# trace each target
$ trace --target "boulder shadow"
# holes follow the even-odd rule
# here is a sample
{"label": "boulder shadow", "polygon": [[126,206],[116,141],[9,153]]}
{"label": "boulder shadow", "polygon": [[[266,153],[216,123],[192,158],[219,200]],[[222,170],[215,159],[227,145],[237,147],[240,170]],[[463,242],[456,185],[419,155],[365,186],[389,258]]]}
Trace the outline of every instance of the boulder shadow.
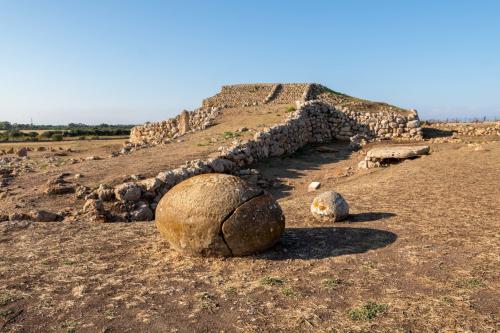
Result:
{"label": "boulder shadow", "polygon": [[364,212],[366,213],[351,214],[343,221],[340,222],[344,222],[351,223],[362,222],[366,222],[375,221],[379,220],[396,216],[396,214],[388,212]]}
{"label": "boulder shadow", "polygon": [[304,260],[315,259],[321,259],[349,254],[363,253],[370,250],[384,247],[392,243],[397,239],[397,235],[391,232],[382,230],[366,228],[334,227],[318,227],[316,228],[290,228],[286,229],[281,240],[275,247],[264,253],[254,256],[257,258],[271,260],[277,260],[300,259]]}

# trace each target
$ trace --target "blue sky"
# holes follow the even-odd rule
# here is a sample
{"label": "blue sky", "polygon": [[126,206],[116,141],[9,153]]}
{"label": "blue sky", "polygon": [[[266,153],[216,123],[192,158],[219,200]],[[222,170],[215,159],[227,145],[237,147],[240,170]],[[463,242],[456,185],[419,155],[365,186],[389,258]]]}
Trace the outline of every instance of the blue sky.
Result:
{"label": "blue sky", "polygon": [[169,118],[181,110],[198,108],[202,99],[217,92],[222,84],[250,82],[317,82],[350,95],[418,109],[422,118],[470,117],[500,117],[500,1],[354,1],[277,1],[190,1],[34,0],[0,0],[0,121],[47,123],[139,123]]}

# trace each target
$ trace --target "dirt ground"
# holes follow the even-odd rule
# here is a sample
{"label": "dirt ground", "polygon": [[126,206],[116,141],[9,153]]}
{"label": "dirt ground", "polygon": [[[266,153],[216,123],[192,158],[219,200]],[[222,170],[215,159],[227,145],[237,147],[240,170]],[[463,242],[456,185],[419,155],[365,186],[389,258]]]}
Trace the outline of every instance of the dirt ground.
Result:
{"label": "dirt ground", "polygon": [[[338,152],[321,154],[315,147],[307,147],[290,157],[270,159],[255,166],[263,174],[280,182],[270,191],[285,211],[287,229],[279,244],[264,254],[240,258],[186,258],[175,253],[159,235],[153,223],[116,223],[94,224],[83,221],[67,223],[0,222],[0,331],[11,332],[498,332],[500,328],[500,167],[500,141],[475,137],[476,144],[448,143],[431,144],[431,155],[383,168],[360,171],[355,166],[363,158],[363,152],[352,153],[344,143],[330,144]],[[18,206],[51,204],[36,201],[33,190],[51,175],[63,171],[83,173],[88,184],[116,180],[122,175],[137,173],[152,175],[185,159],[185,144],[190,143],[192,157],[216,150],[220,142],[204,145],[212,136],[241,127],[242,122],[222,123],[205,132],[190,134],[180,143],[137,151],[130,155],[72,165],[26,175],[15,180],[13,195],[0,203],[0,208],[6,211]],[[310,181],[321,181],[321,190],[335,190],[343,194],[350,204],[351,214],[346,222],[329,225],[314,222],[308,210],[315,193],[306,192]],[[255,128],[261,123],[284,115],[277,110],[247,119],[246,127]],[[100,151],[115,150],[114,143],[107,143]]]}
{"label": "dirt ground", "polygon": [[[125,141],[121,139],[105,140],[80,140],[60,142],[28,143],[0,143],[0,150],[15,149],[22,147],[53,147],[57,151],[30,152],[28,161],[23,162],[32,166],[33,172],[21,174],[2,190],[8,190],[9,196],[0,203],[0,215],[14,212],[27,213],[31,209],[42,209],[56,211],[75,204],[74,195],[61,195],[56,198],[44,194],[46,181],[62,173],[68,173],[72,176],[79,174],[83,177],[73,183],[95,188],[102,184],[114,185],[125,182],[132,174],[144,177],[155,177],[158,173],[179,167],[188,160],[218,156],[218,147],[229,145],[234,141],[252,138],[255,133],[265,127],[282,122],[287,113],[288,105],[270,105],[266,106],[224,109],[222,116],[218,119],[215,125],[205,130],[184,135],[175,143],[138,150],[130,154],[110,158],[110,153],[119,151]],[[74,164],[69,161],[76,159],[84,159],[92,156],[100,157],[100,160],[87,160]],[[85,204],[81,199],[75,203],[81,207]],[[246,126],[248,131],[236,132]]]}

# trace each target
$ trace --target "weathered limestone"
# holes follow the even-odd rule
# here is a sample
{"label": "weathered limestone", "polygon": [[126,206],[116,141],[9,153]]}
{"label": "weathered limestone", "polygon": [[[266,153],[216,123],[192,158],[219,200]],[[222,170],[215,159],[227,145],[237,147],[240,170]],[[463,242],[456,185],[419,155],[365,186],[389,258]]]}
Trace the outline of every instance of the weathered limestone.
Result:
{"label": "weathered limestone", "polygon": [[277,203],[261,190],[250,186],[238,177],[224,174],[204,174],[189,179],[177,185],[168,192],[159,203],[156,212],[156,224],[163,237],[178,251],[185,254],[199,256],[220,256],[243,255],[264,250],[275,244],[284,229],[284,218]]}
{"label": "weathered limestone", "polygon": [[402,146],[398,145],[396,146],[389,146],[377,147],[373,148],[368,151],[366,156],[371,160],[397,159],[405,159],[423,155],[428,154],[430,149],[428,145],[420,146]]}
{"label": "weathered limestone", "polygon": [[141,197],[141,189],[138,184],[132,183],[125,183],[115,187],[115,195],[118,200],[126,202],[132,201],[131,202],[139,201]]}
{"label": "weathered limestone", "polygon": [[312,192],[315,191],[320,188],[321,184],[320,182],[314,181],[316,182],[311,182],[308,186],[308,192]]}
{"label": "weathered limestone", "polygon": [[315,197],[311,205],[311,212],[314,217],[320,221],[325,222],[335,222],[340,221],[344,219],[348,216],[349,212],[349,206],[341,194],[333,191],[327,191]]}
{"label": "weathered limestone", "polygon": [[430,149],[428,145],[420,146],[412,146],[395,145],[391,146],[376,147],[371,149],[367,153],[365,159],[358,163],[358,169],[366,169],[378,167],[391,162],[394,161],[417,157],[428,154]]}
{"label": "weathered limestone", "polygon": [[55,213],[50,212],[43,210],[35,210],[30,213],[31,218],[35,221],[38,222],[54,222],[62,220],[61,216]]}

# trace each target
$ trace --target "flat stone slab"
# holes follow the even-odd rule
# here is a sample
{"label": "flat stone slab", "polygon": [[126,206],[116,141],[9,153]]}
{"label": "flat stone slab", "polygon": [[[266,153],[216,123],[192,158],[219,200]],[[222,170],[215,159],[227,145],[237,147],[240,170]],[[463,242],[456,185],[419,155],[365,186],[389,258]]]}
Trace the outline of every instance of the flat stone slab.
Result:
{"label": "flat stone slab", "polygon": [[367,157],[371,160],[396,159],[405,159],[425,155],[429,153],[429,146],[425,145],[421,146],[402,146],[398,145],[396,146],[392,146],[376,147],[372,149],[367,152]]}

